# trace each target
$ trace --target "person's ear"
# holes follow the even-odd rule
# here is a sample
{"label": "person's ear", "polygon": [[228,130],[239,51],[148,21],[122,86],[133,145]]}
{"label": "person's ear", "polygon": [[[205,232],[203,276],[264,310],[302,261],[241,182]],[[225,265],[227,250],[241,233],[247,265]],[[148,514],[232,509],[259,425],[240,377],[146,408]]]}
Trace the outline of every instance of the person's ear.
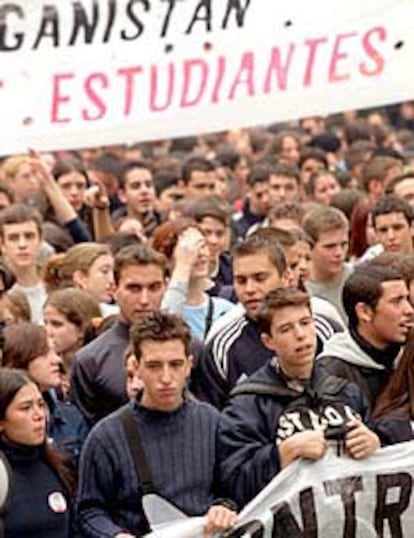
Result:
{"label": "person's ear", "polygon": [[372,307],[367,304],[363,302],[358,302],[355,307],[355,312],[358,319],[360,323],[371,323],[373,316],[374,313]]}
{"label": "person's ear", "polygon": [[293,271],[289,268],[287,268],[284,272],[281,279],[282,285],[284,287],[296,286],[295,285],[295,275]]}
{"label": "person's ear", "polygon": [[274,351],[273,339],[272,338],[269,334],[262,332],[260,335],[261,340],[264,346],[268,349],[272,351]]}
{"label": "person's ear", "polygon": [[124,189],[119,188],[118,193],[117,192],[119,200],[124,204],[128,203],[127,202],[125,193]]}
{"label": "person's ear", "polygon": [[75,286],[76,287],[83,289],[85,289],[87,284],[87,277],[82,271],[78,270],[76,270],[73,274],[72,278]]}
{"label": "person's ear", "polygon": [[189,355],[187,359],[187,368],[186,377],[189,378],[191,374],[191,371],[193,367],[194,363],[194,357],[193,355]]}

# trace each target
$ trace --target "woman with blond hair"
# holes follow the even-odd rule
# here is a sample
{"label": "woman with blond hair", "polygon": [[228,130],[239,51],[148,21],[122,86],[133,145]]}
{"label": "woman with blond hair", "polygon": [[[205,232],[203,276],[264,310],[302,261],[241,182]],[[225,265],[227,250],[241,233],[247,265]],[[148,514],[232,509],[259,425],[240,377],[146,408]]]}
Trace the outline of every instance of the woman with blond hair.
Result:
{"label": "woman with blond hair", "polygon": [[108,246],[99,243],[89,242],[87,243],[80,243],[72,247],[65,253],[60,253],[49,258],[45,264],[43,278],[48,292],[68,287],[77,287],[87,292],[100,304],[102,315],[106,316],[117,312],[117,308],[112,306],[114,287],[114,277],[113,273],[114,263],[113,256]]}

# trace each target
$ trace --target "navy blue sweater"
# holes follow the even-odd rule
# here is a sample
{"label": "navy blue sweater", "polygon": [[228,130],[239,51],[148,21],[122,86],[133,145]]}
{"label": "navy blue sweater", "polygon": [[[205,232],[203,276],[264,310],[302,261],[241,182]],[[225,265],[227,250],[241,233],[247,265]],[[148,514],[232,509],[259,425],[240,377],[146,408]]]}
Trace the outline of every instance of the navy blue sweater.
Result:
{"label": "navy blue sweater", "polygon": [[69,538],[70,512],[69,501],[65,493],[61,482],[54,470],[50,467],[43,457],[42,446],[12,446],[0,441],[0,447],[8,461],[12,470],[11,493],[6,505],[5,522],[5,538]]}
{"label": "navy blue sweater", "polygon": [[[148,410],[136,402],[131,405],[136,418],[137,426],[150,469],[154,485],[159,494],[190,515],[203,515],[221,494],[216,474],[217,470],[216,441],[220,414],[208,404],[186,400],[180,408],[170,413]],[[81,456],[78,510],[80,525],[85,538],[97,538],[112,537],[122,531],[141,536],[149,530],[141,505],[142,491],[135,472],[132,458],[117,410],[94,427],[87,439]]]}

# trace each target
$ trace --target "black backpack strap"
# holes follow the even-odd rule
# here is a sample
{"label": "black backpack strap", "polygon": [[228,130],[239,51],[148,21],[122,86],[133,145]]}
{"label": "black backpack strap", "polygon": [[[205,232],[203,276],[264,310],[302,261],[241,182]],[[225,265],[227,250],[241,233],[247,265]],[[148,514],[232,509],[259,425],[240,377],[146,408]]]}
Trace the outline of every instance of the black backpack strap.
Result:
{"label": "black backpack strap", "polygon": [[208,297],[208,306],[206,318],[205,328],[204,335],[204,339],[206,338],[209,331],[211,327],[213,322],[214,310],[214,303],[212,298],[209,294]]}
{"label": "black backpack strap", "polygon": [[156,493],[156,489],[152,481],[151,473],[148,464],[147,460],[141,441],[135,418],[129,406],[127,405],[120,410],[120,416],[124,431],[134,463],[135,471],[144,495],[151,493]]}

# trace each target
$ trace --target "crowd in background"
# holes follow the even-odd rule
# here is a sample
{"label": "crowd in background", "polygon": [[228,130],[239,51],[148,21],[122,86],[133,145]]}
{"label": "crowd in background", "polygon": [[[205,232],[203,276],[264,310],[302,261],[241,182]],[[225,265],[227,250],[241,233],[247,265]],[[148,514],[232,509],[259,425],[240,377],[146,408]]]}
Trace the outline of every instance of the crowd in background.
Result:
{"label": "crowd in background", "polygon": [[[235,523],[234,515],[282,468],[298,457],[321,458],[328,439],[303,419],[303,425],[289,430],[287,406],[269,403],[269,395],[239,384],[247,378],[261,385],[284,385],[274,398],[289,398],[308,411],[309,402],[297,401],[293,394],[308,394],[304,377],[341,406],[330,411],[350,420],[350,429],[342,431],[347,451],[355,458],[367,457],[380,446],[411,439],[414,390],[412,370],[414,283],[413,228],[414,210],[414,101],[382,109],[303,119],[296,122],[131,145],[9,156],[0,161],[0,320],[3,326],[3,351],[0,372],[0,449],[9,461],[15,480],[3,521],[6,537],[135,536],[150,530],[141,509],[136,508],[138,481],[130,477],[135,465],[121,439],[123,429],[111,417],[131,401],[152,461],[151,470],[160,490],[188,514],[209,514],[209,530],[224,529]],[[161,390],[154,379],[159,358],[145,370],[149,343],[156,343],[165,361],[170,356],[178,384]],[[176,407],[162,407],[175,390],[177,409],[185,402],[188,428],[175,434],[171,424],[147,415],[147,409],[170,412]],[[316,355],[321,369],[350,384],[326,383],[313,362]],[[179,462],[183,456],[195,478],[190,491]],[[295,366],[292,350],[312,364]]]}

